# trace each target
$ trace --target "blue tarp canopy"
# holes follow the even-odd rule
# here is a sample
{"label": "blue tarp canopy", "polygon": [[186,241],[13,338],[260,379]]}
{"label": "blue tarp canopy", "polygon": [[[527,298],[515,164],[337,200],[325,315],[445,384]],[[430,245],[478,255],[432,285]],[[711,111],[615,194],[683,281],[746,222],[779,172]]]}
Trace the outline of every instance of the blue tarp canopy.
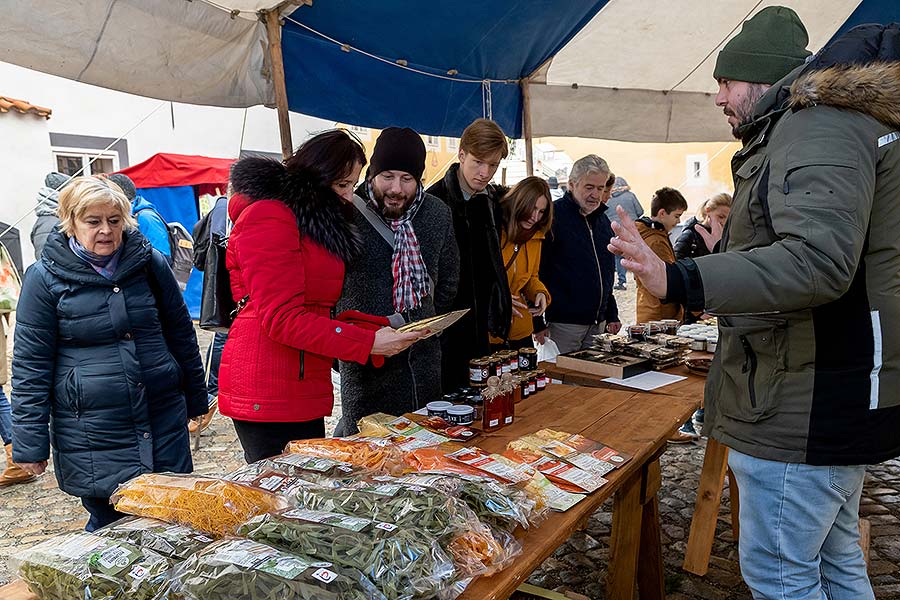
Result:
{"label": "blue tarp canopy", "polygon": [[165,100],[230,107],[275,104],[265,13],[277,11],[283,19],[281,42],[289,107],[293,110],[352,125],[372,127],[407,124],[423,134],[457,136],[474,117],[492,116],[512,138],[522,135],[523,83],[527,84],[533,136],[563,135],[634,141],[710,141],[731,139],[729,128],[712,101],[717,86],[711,77],[717,53],[748,17],[768,6],[779,4],[794,8],[808,29],[812,52],[821,49],[838,32],[860,23],[900,21],[900,1],[896,0],[587,0],[462,0],[419,4],[405,0],[193,0],[35,0],[31,2],[0,0],[0,60],[88,83]]}

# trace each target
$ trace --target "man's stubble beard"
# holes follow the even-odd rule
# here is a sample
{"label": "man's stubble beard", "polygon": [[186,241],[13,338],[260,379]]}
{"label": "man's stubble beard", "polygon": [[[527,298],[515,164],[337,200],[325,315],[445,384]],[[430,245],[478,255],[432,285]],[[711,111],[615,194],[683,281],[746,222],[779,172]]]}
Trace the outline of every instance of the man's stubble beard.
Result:
{"label": "man's stubble beard", "polygon": [[741,140],[740,129],[753,121],[753,111],[755,106],[770,87],[763,84],[754,83],[749,85],[748,93],[740,104],[736,107],[732,114],[738,118],[738,124],[732,128],[733,137]]}

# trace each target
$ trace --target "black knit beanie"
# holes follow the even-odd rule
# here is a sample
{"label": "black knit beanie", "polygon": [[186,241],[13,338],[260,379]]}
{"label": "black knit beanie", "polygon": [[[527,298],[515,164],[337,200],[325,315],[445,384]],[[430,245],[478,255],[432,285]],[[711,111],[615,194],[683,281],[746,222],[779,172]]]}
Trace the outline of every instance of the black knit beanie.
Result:
{"label": "black knit beanie", "polygon": [[371,157],[368,173],[373,177],[384,171],[391,170],[403,171],[410,174],[418,180],[422,178],[425,167],[426,149],[420,135],[410,128],[389,127],[383,130],[376,141],[373,153]]}
{"label": "black knit beanie", "polygon": [[809,40],[807,30],[796,13],[790,8],[779,6],[771,6],[762,10],[744,23],[740,32],[727,43],[719,53],[713,75],[717,79],[726,79],[752,83],[773,84],[781,79],[796,67],[803,64],[811,52],[806,49]]}

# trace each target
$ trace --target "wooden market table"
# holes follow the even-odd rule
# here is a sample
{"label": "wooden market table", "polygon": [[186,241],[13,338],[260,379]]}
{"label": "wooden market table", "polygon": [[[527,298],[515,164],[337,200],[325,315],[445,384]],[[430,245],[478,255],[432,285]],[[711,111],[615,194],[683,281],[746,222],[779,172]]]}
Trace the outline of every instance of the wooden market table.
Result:
{"label": "wooden market table", "polygon": [[[666,441],[699,405],[699,398],[640,392],[634,390],[594,388],[551,384],[546,390],[518,404],[515,423],[496,432],[481,436],[472,443],[490,452],[502,452],[509,441],[543,428],[551,428],[584,435],[634,456],[627,464],[607,475],[608,483],[565,513],[553,513],[539,526],[517,533],[523,545],[523,552],[510,567],[495,575],[476,579],[462,595],[460,600],[491,600],[508,598],[531,573],[578,529],[582,528],[590,516],[610,497],[614,497],[607,598],[611,600],[633,600],[636,585],[643,600],[664,598],[663,568],[657,493],[661,482],[659,459],[666,448]],[[0,597],[4,600],[36,600],[21,580],[0,588]]]}

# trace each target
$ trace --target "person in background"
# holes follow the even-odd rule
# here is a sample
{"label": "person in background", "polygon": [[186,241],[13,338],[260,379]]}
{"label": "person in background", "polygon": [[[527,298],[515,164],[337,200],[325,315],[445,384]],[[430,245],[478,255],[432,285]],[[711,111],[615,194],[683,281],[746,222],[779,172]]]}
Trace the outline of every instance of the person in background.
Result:
{"label": "person in background", "polygon": [[551,202],[560,199],[564,194],[564,190],[560,189],[557,176],[550,176],[547,181],[550,191],[550,198]]}
{"label": "person in background", "polygon": [[[667,263],[674,263],[676,258],[669,234],[676,226],[687,207],[687,202],[679,191],[665,186],[655,192],[651,201],[651,216],[638,218],[635,222],[638,231],[645,242],[657,256]],[[681,306],[676,304],[664,304],[649,292],[638,280],[637,284],[636,323],[645,323],[652,321],[675,319],[681,321],[683,313]]]}
{"label": "person in background", "polygon": [[7,339],[6,330],[9,325],[9,312],[0,313],[0,436],[5,448],[6,467],[0,476],[0,487],[4,487],[34,480],[37,476],[23,469],[13,461],[12,448],[13,439],[11,407],[8,399],[2,388],[8,382],[7,348]]}
{"label": "person in background", "polygon": [[589,155],[575,161],[569,179],[569,190],[562,199],[555,202],[553,208],[554,216],[549,234],[543,243],[540,271],[540,279],[546,286],[554,300],[546,314],[549,328],[535,333],[535,339],[542,345],[548,332],[562,353],[588,348],[593,344],[593,336],[603,332],[618,333],[621,327],[616,300],[613,294],[615,267],[613,256],[607,248],[612,232],[602,199],[606,189],[610,170],[605,160],[595,155]]}
{"label": "person in background", "polygon": [[[732,196],[727,193],[719,193],[706,200],[701,206],[698,212],[698,217],[693,217],[687,221],[683,231],[674,245],[675,259],[695,258],[707,255],[714,251],[715,246],[721,238],[724,227],[730,213],[732,202]],[[692,416],[690,429],[686,424],[680,431],[699,435],[703,427],[705,416],[705,409],[702,405]],[[693,323],[700,319],[703,315],[702,311],[684,311],[684,323]]]}
{"label": "person in background", "polygon": [[539,278],[542,242],[553,221],[553,205],[550,200],[550,188],[543,179],[533,176],[522,180],[510,189],[502,198],[501,238],[503,258],[511,293],[529,306],[527,312],[517,311],[513,315],[508,340],[491,337],[492,349],[516,349],[535,346],[532,337],[534,326],[533,321],[542,317],[551,301],[551,295]]}
{"label": "person in background", "polygon": [[490,336],[502,339],[508,338],[513,306],[522,315],[528,308],[510,293],[501,253],[498,224],[500,188],[490,183],[508,149],[507,137],[496,123],[487,119],[477,119],[465,129],[460,140],[459,162],[450,166],[444,177],[426,190],[446,203],[452,210],[455,236],[460,252],[460,279],[453,310],[469,309],[469,313],[441,335],[443,392],[448,393],[468,384],[468,361],[490,353]]}
{"label": "person in background", "polygon": [[[362,238],[362,253],[347,269],[342,295],[337,305],[338,313],[349,310],[386,316],[394,327],[448,312],[457,291],[459,272],[459,252],[455,240],[451,210],[439,199],[425,192],[421,179],[425,169],[426,149],[420,135],[411,129],[391,127],[382,131],[376,142],[365,181],[358,188],[354,222]],[[432,337],[385,361],[381,367],[344,361],[340,363],[342,418],[335,430],[337,437],[357,433],[357,421],[364,416],[377,412],[399,415],[422,408],[429,402],[441,399],[441,347],[438,337]],[[380,232],[392,239],[390,244]]]}
{"label": "person in background", "polygon": [[874,599],[858,532],[860,501],[868,466],[900,456],[900,313],[897,191],[900,187],[900,47],[896,44],[900,24],[855,26],[810,58],[808,33],[796,12],[784,6],[769,6],[754,14],[719,52],[713,74],[720,87],[715,99],[742,145],[731,160],[735,184],[733,208],[717,253],[667,264],[651,253],[626,215],[610,248],[626,256],[624,263],[656,297],[717,315],[720,341],[707,379],[704,433],[728,447],[728,464],[740,488],[740,570],[755,599]]}
{"label": "person in background", "polygon": [[13,459],[23,470],[36,475],[45,472],[52,445],[56,476],[61,490],[79,498],[91,517],[84,529],[92,531],[124,516],[113,509],[108,499],[118,485],[142,473],[159,472],[189,473],[193,470],[186,419],[206,413],[206,396],[202,364],[191,319],[171,269],[136,228],[127,198],[115,183],[95,177],[77,177],[59,195],[60,226],[49,235],[41,259],[27,269],[18,303],[12,366]]}
{"label": "person in background", "polygon": [[154,249],[160,252],[171,265],[171,252],[168,229],[165,220],[154,205],[149,201],[138,194],[134,182],[126,175],[119,173],[115,173],[106,177],[122,189],[132,205],[132,214],[136,220],[138,228],[148,240]]}
{"label": "person in background", "polygon": [[[635,221],[644,215],[644,209],[626,181],[624,177],[615,177],[610,198],[606,203],[608,208],[606,214],[612,223],[621,223],[617,210],[617,206],[622,206],[628,216]],[[617,255],[615,260],[617,283],[613,289],[620,290],[626,290],[626,277],[627,271],[621,264],[621,257]]]}
{"label": "person in background", "polygon": [[47,238],[59,223],[58,210],[58,193],[71,178],[67,175],[56,172],[50,172],[45,178],[45,185],[39,189],[37,197],[37,206],[35,210],[36,219],[30,236],[34,250],[35,260],[39,260]]}
{"label": "person in background", "polygon": [[219,374],[219,411],[232,419],[248,463],[279,454],[290,440],[325,437],[324,417],[331,415],[334,401],[331,373],[334,358],[366,364],[371,355],[392,356],[406,349],[425,333],[400,333],[388,327],[375,330],[332,319],[331,314],[341,293],[346,267],[360,257],[359,239],[351,218],[353,190],[366,159],[362,144],[343,130],[331,130],[308,139],[284,162],[250,156],[235,163],[230,174],[233,193],[228,203],[228,213],[233,223],[226,254],[232,292],[239,309],[225,344]]}
{"label": "person in background", "polygon": [[[203,273],[205,269],[208,249],[213,240],[213,235],[226,236],[229,228],[227,209],[228,200],[227,196],[220,196],[209,212],[195,224],[192,233],[194,241],[194,267]],[[216,411],[218,400],[218,378],[222,353],[228,336],[227,332],[215,332],[213,339],[208,347],[205,362],[207,378],[208,412],[199,419],[192,419],[188,424],[189,432],[194,433],[201,432],[208,427]]]}

